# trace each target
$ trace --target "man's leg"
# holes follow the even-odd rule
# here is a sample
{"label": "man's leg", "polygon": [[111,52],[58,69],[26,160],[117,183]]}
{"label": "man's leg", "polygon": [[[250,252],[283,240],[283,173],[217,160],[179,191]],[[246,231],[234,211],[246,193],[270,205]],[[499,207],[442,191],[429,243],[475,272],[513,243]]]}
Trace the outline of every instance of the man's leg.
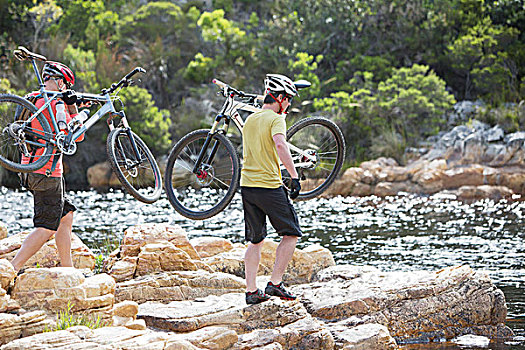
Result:
{"label": "man's leg", "polygon": [[44,243],[48,241],[55,231],[40,227],[36,227],[28,237],[24,241],[20,249],[11,263],[16,271],[19,271],[26,262],[41,248]]}
{"label": "man's leg", "polygon": [[73,218],[73,212],[70,212],[63,217],[62,217],[58,228],[55,235],[55,239],[61,266],[64,267],[73,267],[71,251],[71,237]]}
{"label": "man's leg", "polygon": [[274,285],[281,283],[284,273],[288,264],[292,258],[296,245],[298,237],[294,236],[283,236],[281,241],[277,248],[276,253],[276,257],[274,266],[270,280]]}
{"label": "man's leg", "polygon": [[249,292],[253,292],[257,290],[256,281],[257,272],[259,267],[263,242],[262,240],[260,243],[254,244],[249,242],[245,255],[244,260],[245,264],[245,268],[246,290]]}

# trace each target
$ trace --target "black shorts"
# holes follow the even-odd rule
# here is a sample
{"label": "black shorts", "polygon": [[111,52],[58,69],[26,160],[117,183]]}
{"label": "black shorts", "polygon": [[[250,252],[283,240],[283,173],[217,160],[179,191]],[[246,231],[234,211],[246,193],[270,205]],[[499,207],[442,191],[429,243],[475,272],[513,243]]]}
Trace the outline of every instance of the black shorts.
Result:
{"label": "black shorts", "polygon": [[29,173],[27,176],[27,187],[33,195],[34,199],[34,218],[33,216],[34,227],[40,227],[55,231],[57,230],[61,219],[70,212],[76,211],[76,207],[65,197],[65,183],[63,177],[48,177],[41,174]]}
{"label": "black shorts", "polygon": [[242,200],[243,204],[245,223],[245,239],[254,244],[260,243],[267,236],[266,217],[268,217],[271,224],[278,234],[282,236],[294,236],[301,237],[302,234],[294,207],[289,200],[285,189],[282,186],[276,189],[253,187],[241,187]]}

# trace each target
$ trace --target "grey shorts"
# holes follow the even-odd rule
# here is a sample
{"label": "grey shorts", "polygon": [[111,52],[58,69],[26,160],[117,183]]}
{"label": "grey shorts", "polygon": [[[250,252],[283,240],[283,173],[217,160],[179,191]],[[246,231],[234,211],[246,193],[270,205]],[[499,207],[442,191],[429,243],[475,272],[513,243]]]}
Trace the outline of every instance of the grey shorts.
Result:
{"label": "grey shorts", "polygon": [[241,187],[242,200],[243,204],[245,223],[245,239],[254,244],[260,243],[267,235],[266,217],[268,217],[271,224],[279,235],[284,236],[294,236],[301,237],[302,234],[295,210],[283,186],[276,189],[253,187]]}
{"label": "grey shorts", "polygon": [[34,215],[33,219],[34,227],[40,227],[55,231],[57,230],[61,219],[70,212],[76,211],[76,207],[65,197],[65,183],[63,177],[48,177],[41,174],[27,173],[26,187],[33,194],[34,200]]}

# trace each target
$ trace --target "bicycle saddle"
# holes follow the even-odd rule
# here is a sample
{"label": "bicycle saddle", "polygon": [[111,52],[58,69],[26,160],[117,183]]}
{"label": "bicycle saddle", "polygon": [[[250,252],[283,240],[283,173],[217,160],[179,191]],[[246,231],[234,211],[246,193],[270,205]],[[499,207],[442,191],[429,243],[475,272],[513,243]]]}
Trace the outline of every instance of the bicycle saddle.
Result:
{"label": "bicycle saddle", "polygon": [[41,55],[32,52],[22,46],[19,46],[13,53],[16,58],[21,61],[28,59],[34,59],[42,61],[47,61],[47,58]]}

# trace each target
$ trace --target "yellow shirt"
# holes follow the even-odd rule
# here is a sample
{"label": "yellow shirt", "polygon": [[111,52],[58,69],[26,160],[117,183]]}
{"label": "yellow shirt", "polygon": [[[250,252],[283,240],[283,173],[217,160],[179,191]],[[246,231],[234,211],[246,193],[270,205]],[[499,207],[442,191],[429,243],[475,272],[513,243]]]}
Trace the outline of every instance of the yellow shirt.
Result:
{"label": "yellow shirt", "polygon": [[248,117],[243,128],[243,166],[241,172],[241,186],[252,187],[277,188],[282,185],[281,171],[279,166],[280,162],[273,138],[274,135],[279,134],[286,136],[286,126],[285,117],[276,113],[268,109],[253,113]]}

